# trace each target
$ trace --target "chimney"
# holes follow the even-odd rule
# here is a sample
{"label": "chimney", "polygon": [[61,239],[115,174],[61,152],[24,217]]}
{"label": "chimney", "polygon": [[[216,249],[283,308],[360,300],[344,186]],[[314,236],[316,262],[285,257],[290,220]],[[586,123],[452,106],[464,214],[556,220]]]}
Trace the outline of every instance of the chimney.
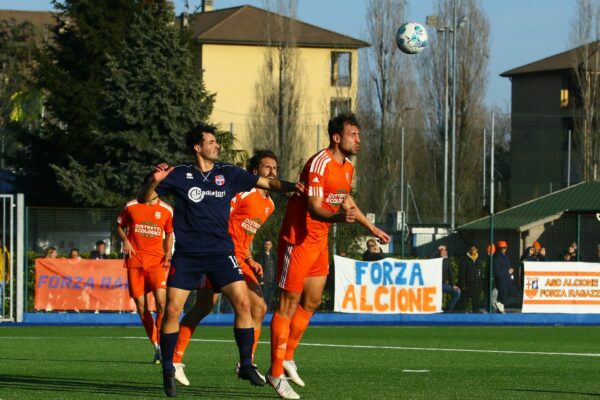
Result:
{"label": "chimney", "polygon": [[214,7],[213,6],[213,0],[202,0],[201,7],[201,12],[206,12],[213,11]]}

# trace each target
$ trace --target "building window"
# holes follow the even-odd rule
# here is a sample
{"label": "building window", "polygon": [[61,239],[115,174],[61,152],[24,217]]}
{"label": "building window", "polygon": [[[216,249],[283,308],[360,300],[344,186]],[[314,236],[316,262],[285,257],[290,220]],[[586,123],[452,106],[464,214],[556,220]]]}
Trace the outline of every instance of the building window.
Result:
{"label": "building window", "polygon": [[331,52],[331,86],[342,86],[347,87],[351,85],[351,52]]}
{"label": "building window", "polygon": [[351,112],[351,98],[332,98],[330,102],[330,106],[331,118],[341,113],[347,113]]}
{"label": "building window", "polygon": [[561,108],[565,108],[569,106],[569,89],[561,89],[560,94],[560,106]]}

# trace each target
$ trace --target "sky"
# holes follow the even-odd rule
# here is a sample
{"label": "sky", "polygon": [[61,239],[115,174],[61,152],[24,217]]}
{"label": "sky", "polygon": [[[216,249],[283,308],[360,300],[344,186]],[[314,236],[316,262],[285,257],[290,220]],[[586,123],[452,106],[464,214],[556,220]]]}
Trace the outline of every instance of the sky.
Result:
{"label": "sky", "polygon": [[[506,111],[510,110],[510,80],[499,76],[503,72],[564,51],[569,49],[569,33],[571,29],[571,22],[577,0],[479,0],[489,19],[491,27],[489,74],[489,83],[486,95],[486,103],[490,106],[497,106]],[[298,19],[308,23],[360,39],[366,37],[366,0],[298,0]],[[408,0],[407,20],[425,24],[426,16],[434,13],[435,0]],[[51,0],[0,0],[0,9],[43,10],[52,10]],[[214,8],[219,9],[248,4],[264,8],[266,0],[214,0]],[[185,11],[185,0],[174,0],[177,13]],[[201,0],[187,0],[191,11],[200,4]],[[429,30],[430,35],[435,34]]]}

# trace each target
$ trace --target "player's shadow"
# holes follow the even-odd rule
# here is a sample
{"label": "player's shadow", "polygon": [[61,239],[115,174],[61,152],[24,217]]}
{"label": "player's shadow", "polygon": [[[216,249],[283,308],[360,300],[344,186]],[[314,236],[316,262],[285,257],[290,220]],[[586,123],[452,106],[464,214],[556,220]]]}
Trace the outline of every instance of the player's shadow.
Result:
{"label": "player's shadow", "polygon": [[503,391],[524,392],[538,393],[559,394],[572,395],[585,396],[600,397],[600,392],[592,392],[570,391],[559,390],[537,389],[533,389],[529,388],[525,389],[515,388],[510,388],[506,389],[499,389]]}
{"label": "player's shadow", "polygon": [[[73,393],[113,395],[124,396],[130,398],[147,398],[152,397],[165,398],[162,385],[153,385],[146,382],[133,382],[129,381],[111,382],[84,379],[51,377],[31,376],[0,375],[0,389],[6,388],[13,390],[31,390],[36,392],[45,391],[56,393]],[[178,387],[178,395],[185,396],[195,396],[226,398],[256,398],[273,397],[273,391],[263,391],[257,388],[241,387],[237,389],[227,389],[210,386],[199,386],[197,387]]]}

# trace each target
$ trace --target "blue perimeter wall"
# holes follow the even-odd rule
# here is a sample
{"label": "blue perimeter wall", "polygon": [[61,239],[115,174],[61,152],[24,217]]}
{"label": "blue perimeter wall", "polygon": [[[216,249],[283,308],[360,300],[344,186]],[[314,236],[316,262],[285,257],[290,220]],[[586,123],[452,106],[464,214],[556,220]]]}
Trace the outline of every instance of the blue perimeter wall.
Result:
{"label": "blue perimeter wall", "polygon": [[[365,314],[316,313],[311,320],[311,326],[365,326],[388,325],[478,325],[527,326],[536,325],[540,326],[581,325],[600,325],[600,314],[523,314],[519,313],[497,314]],[[140,319],[136,313],[25,313],[23,323],[0,323],[0,326],[31,326],[42,325],[47,326],[58,325],[127,326],[141,325]],[[233,314],[211,314],[202,321],[202,325],[223,326],[229,326],[233,324]],[[263,325],[269,325],[272,314],[267,314]]]}

